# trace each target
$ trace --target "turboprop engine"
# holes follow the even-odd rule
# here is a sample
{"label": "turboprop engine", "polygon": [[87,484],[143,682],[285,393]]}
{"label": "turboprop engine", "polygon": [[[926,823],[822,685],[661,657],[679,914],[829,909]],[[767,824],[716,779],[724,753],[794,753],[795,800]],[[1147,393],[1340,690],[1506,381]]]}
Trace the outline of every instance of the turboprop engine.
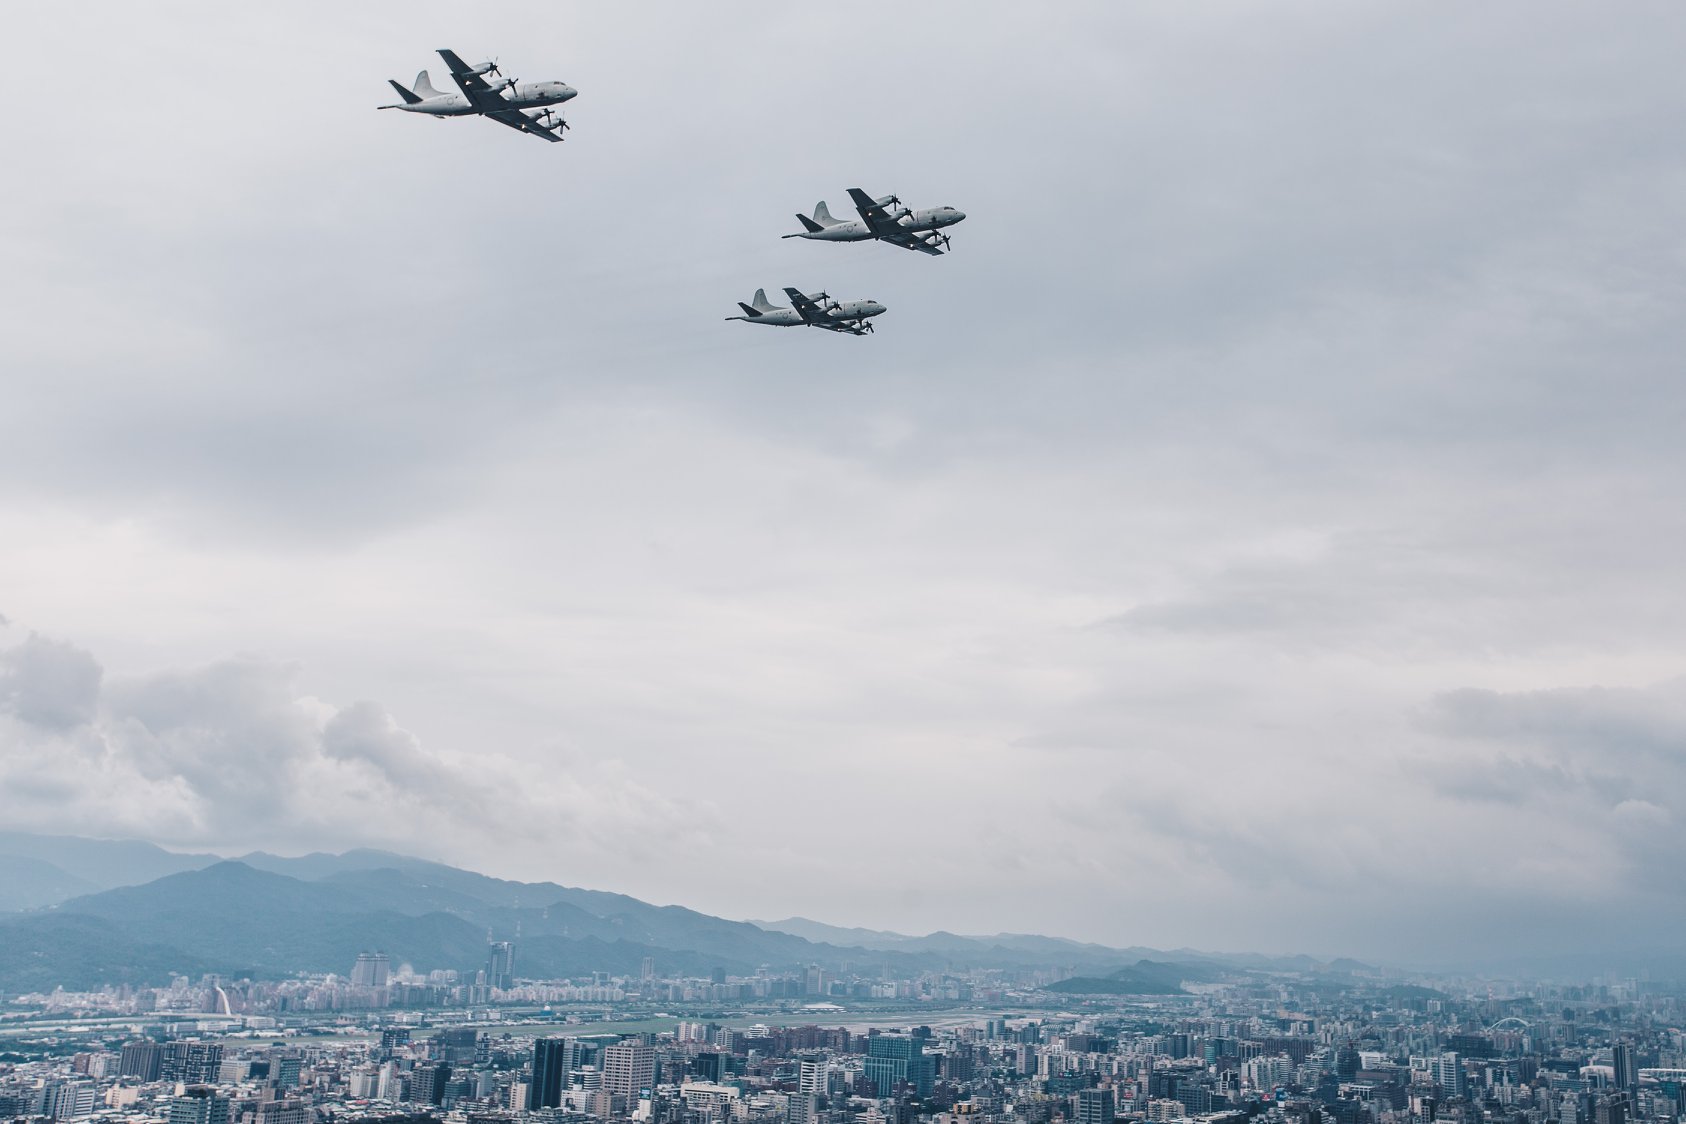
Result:
{"label": "turboprop engine", "polygon": [[540,110],[526,111],[522,114],[531,122],[541,128],[548,129],[559,128],[565,131],[569,127],[563,119],[556,115],[550,108]]}
{"label": "turboprop engine", "polygon": [[894,194],[874,199],[877,204],[885,209],[887,214],[893,219],[899,220],[905,218],[911,214],[910,209],[902,205],[898,197]]}

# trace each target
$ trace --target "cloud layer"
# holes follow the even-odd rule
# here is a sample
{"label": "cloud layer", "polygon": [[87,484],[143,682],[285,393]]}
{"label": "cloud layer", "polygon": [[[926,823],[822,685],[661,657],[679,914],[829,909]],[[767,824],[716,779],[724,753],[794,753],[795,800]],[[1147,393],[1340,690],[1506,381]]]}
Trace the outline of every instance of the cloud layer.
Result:
{"label": "cloud layer", "polygon": [[[395,845],[502,873],[598,885],[744,917],[792,914],[889,929],[1039,929],[1099,940],[1450,958],[1495,941],[1552,952],[1611,940],[1602,916],[1679,921],[1659,842],[1679,820],[1674,686],[1685,669],[1682,322],[1680,10],[1644,5],[1619,22],[1566,5],[1502,5],[1430,18],[1410,5],[1138,8],[1096,2],[1043,10],[930,4],[933,30],[859,47],[857,21],[814,10],[512,6],[468,19],[453,5],[109,8],[20,14],[20,89],[137,71],[152,105],[194,105],[87,131],[23,112],[0,119],[5,150],[56,175],[21,179],[0,226],[16,265],[0,282],[8,408],[0,413],[0,577],[6,812],[48,823],[231,849]],[[416,121],[372,108],[440,44],[579,87],[567,145],[544,145],[483,123]],[[779,240],[799,211],[855,185],[968,211],[948,258]],[[722,323],[736,299],[786,283],[884,300],[878,335],[864,341]]]}
{"label": "cloud layer", "polygon": [[8,821],[44,831],[111,837],[141,837],[184,848],[211,847],[228,854],[261,847],[286,853],[309,847],[383,846],[431,855],[449,854],[466,843],[532,844],[591,856],[605,847],[595,835],[606,828],[654,839],[677,835],[657,812],[673,806],[658,794],[630,786],[640,799],[618,806],[609,824],[602,823],[596,788],[626,781],[585,760],[568,771],[530,778],[509,758],[489,752],[467,760],[430,752],[379,705],[366,699],[338,707],[301,692],[297,666],[246,656],[181,671],[106,679],[94,657],[72,645],[32,635],[0,655],[0,776]]}

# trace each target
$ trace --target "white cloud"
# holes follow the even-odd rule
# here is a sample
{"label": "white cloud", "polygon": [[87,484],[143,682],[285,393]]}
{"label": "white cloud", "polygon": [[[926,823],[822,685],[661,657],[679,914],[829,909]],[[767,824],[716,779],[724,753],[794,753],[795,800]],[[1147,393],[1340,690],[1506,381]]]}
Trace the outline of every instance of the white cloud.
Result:
{"label": "white cloud", "polygon": [[[567,775],[529,776],[510,758],[488,753],[468,762],[428,751],[378,704],[364,700],[340,708],[301,692],[298,666],[241,656],[192,669],[101,680],[101,669],[89,654],[64,643],[33,636],[0,656],[21,687],[8,696],[17,703],[0,716],[0,801],[9,822],[39,830],[148,837],[175,846],[216,849],[232,855],[255,847],[292,853],[323,846],[386,845],[429,855],[449,854],[465,840],[547,844],[590,856],[606,844],[591,834],[602,826],[588,807],[599,799],[614,805],[613,825],[663,839],[672,831],[650,815],[682,806],[645,791],[612,764],[576,759]],[[73,703],[41,689],[41,665],[72,665],[79,674]]]}

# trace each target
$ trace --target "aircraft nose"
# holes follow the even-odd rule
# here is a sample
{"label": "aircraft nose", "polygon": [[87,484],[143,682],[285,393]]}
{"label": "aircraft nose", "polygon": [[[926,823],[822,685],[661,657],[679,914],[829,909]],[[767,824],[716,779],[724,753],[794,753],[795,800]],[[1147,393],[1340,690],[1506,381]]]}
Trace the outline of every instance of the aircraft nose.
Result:
{"label": "aircraft nose", "polygon": [[952,213],[952,222],[958,222],[964,220],[966,216],[965,212],[958,210],[954,210]]}
{"label": "aircraft nose", "polygon": [[560,92],[563,100],[568,100],[577,96],[577,90],[567,85],[563,85]]}

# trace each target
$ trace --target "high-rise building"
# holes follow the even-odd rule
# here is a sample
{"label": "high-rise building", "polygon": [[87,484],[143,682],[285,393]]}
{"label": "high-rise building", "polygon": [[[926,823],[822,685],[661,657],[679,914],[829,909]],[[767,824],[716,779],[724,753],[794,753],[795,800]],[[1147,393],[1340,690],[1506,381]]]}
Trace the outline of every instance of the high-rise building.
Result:
{"label": "high-rise building", "polygon": [[603,1090],[611,1094],[624,1095],[630,1099],[637,1098],[653,1087],[655,1074],[655,1053],[649,1045],[634,1039],[625,1039],[603,1050]]}
{"label": "high-rise building", "polygon": [[804,1060],[800,1062],[798,1087],[801,1094],[818,1094],[822,1095],[826,1093],[829,1073],[829,1062],[822,1060]]}
{"label": "high-rise building", "polygon": [[1614,1084],[1617,1089],[1625,1091],[1635,1089],[1638,1084],[1638,1076],[1632,1046],[1626,1043],[1617,1043],[1612,1049],[1614,1074]]}
{"label": "high-rise building", "polygon": [[432,1057],[457,1067],[472,1066],[478,1059],[481,1034],[476,1028],[470,1026],[449,1028],[439,1032],[431,1042]]}
{"label": "high-rise building", "polygon": [[271,1076],[279,1090],[287,1090],[297,1088],[300,1083],[302,1068],[302,1059],[296,1054],[284,1054],[272,1058]]}
{"label": "high-rise building", "polygon": [[182,1040],[164,1043],[160,1067],[159,1080],[188,1084],[206,1085],[217,1081],[222,1060],[223,1047],[219,1044],[201,1042],[196,1040]]}
{"label": "high-rise building", "polygon": [[717,1052],[710,1051],[697,1053],[693,1060],[695,1072],[698,1079],[706,1083],[717,1084],[723,1083],[729,1075],[729,1069],[727,1063],[727,1055]]}
{"label": "high-rise building", "polygon": [[143,1082],[157,1081],[160,1077],[163,1049],[159,1043],[148,1040],[125,1043],[121,1050],[116,1075],[137,1078]]}
{"label": "high-rise building", "polygon": [[1189,1081],[1179,1085],[1174,1099],[1183,1105],[1188,1114],[1197,1116],[1209,1113],[1212,1109],[1212,1086],[1203,1082]]}
{"label": "high-rise building", "polygon": [[1080,1090],[1077,1095],[1075,1124],[1112,1124],[1116,1114],[1114,1092],[1109,1088],[1092,1088]]}
{"label": "high-rise building", "polygon": [[819,1100],[818,1096],[808,1093],[797,1093],[789,1096],[786,1103],[786,1124],[808,1124],[817,1119],[819,1112],[818,1106]]}
{"label": "high-rise building", "polygon": [[417,1104],[442,1104],[445,1087],[451,1077],[451,1066],[443,1063],[416,1065],[411,1075],[410,1102]]}
{"label": "high-rise building", "polygon": [[1466,1078],[1460,1055],[1455,1052],[1444,1052],[1433,1061],[1432,1078],[1447,1098],[1465,1095],[1467,1091]]}
{"label": "high-rise building", "polygon": [[486,982],[489,987],[500,990],[508,990],[514,986],[514,947],[512,942],[504,941],[497,941],[490,944],[486,972]]}
{"label": "high-rise building", "polygon": [[36,1110],[37,1114],[55,1120],[68,1120],[88,1116],[93,1112],[95,1101],[95,1083],[87,1080],[50,1080],[42,1088]]}
{"label": "high-rise building", "polygon": [[363,988],[384,988],[388,984],[390,965],[389,956],[385,953],[362,953],[358,957],[351,973],[351,986]]}
{"label": "high-rise building", "polygon": [[880,1098],[892,1095],[898,1085],[904,1082],[921,1096],[930,1096],[933,1084],[933,1060],[924,1054],[919,1039],[898,1035],[877,1035],[869,1038],[867,1056],[863,1063],[863,1074],[875,1087]]}
{"label": "high-rise building", "polygon": [[526,1110],[529,1106],[531,1087],[529,1083],[518,1080],[514,1080],[504,1087],[501,1103],[506,1108],[514,1112]]}
{"label": "high-rise building", "polygon": [[563,1091],[569,1086],[569,1073],[581,1063],[579,1043],[570,1038],[540,1038],[535,1043],[532,1078],[526,1108],[532,1109],[561,1107]]}
{"label": "high-rise building", "polygon": [[214,1088],[204,1085],[187,1088],[185,1095],[170,1099],[167,1119],[169,1124],[228,1124],[230,1112],[230,1100],[217,1095]]}

